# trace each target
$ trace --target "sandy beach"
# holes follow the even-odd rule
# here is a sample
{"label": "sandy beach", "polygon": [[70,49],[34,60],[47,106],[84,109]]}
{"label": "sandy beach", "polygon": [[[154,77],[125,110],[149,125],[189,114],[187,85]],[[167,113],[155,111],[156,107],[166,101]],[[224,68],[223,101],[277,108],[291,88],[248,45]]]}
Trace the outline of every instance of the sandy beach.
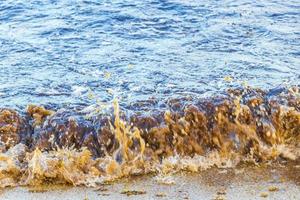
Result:
{"label": "sandy beach", "polygon": [[174,175],[168,177],[169,184],[158,183],[154,175],[132,177],[123,179],[110,184],[105,184],[95,188],[61,186],[19,187],[2,190],[0,197],[1,200],[13,200],[17,199],[28,200],[56,200],[63,199],[70,200],[119,199],[175,199],[193,199],[197,200],[202,199],[222,200],[229,199],[233,200],[244,199],[280,199],[296,200],[300,199],[300,170],[299,165],[289,166],[285,166],[273,168],[274,167],[251,167],[236,169],[211,169],[197,174],[184,172]]}

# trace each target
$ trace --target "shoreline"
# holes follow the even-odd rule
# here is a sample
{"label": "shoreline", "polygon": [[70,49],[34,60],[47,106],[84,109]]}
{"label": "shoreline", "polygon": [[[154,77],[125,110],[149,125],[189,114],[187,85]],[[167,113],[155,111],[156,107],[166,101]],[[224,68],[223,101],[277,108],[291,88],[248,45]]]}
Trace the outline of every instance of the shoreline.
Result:
{"label": "shoreline", "polygon": [[238,168],[222,169],[214,168],[197,173],[182,172],[168,177],[174,181],[174,184],[164,184],[158,183],[153,175],[134,176],[118,180],[111,184],[107,184],[101,185],[95,188],[80,187],[76,187],[61,185],[7,188],[2,190],[0,194],[0,200],[7,200],[21,199],[26,200],[50,200],[67,199],[74,200],[115,199],[164,199],[212,199],[216,200],[237,199],[300,199],[300,165],[289,165],[287,166],[266,166],[254,167],[256,166]]}

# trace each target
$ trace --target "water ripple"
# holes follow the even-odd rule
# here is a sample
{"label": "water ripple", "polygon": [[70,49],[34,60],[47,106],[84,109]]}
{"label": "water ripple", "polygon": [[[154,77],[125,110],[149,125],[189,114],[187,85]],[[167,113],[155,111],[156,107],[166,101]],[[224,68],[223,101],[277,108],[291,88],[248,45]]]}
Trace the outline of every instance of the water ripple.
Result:
{"label": "water ripple", "polygon": [[236,1],[231,0],[219,1],[176,0],[114,1],[109,0],[101,1],[82,0],[78,1],[65,1],[9,0],[0,2],[0,71],[2,75],[0,81],[0,106],[23,107],[29,103],[46,104],[90,104],[96,100],[87,97],[87,91],[92,91],[99,100],[106,101],[118,96],[124,102],[130,103],[154,97],[159,99],[177,96],[204,96],[218,93],[229,86],[237,84],[224,82],[224,77],[231,76],[240,81],[246,81],[251,85],[265,89],[273,88],[284,82],[299,84],[300,54],[300,2],[295,0],[253,1],[248,0]]}

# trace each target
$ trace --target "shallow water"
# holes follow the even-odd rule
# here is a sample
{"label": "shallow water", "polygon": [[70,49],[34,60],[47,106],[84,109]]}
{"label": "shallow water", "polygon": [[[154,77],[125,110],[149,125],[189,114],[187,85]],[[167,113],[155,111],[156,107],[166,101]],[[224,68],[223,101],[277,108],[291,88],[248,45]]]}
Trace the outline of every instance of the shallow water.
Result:
{"label": "shallow water", "polygon": [[[300,175],[296,168],[290,167],[280,167],[276,168],[270,167],[256,168],[219,170],[215,169],[198,174],[192,173],[179,173],[174,176],[175,184],[169,185],[159,184],[150,176],[133,177],[119,181],[112,185],[107,184],[94,188],[79,187],[53,186],[38,186],[26,188],[25,187],[0,190],[0,197],[4,200],[13,200],[17,198],[25,200],[58,200],[62,199],[69,200],[96,199],[111,200],[109,199],[138,200],[142,198],[148,200],[163,200],[172,199],[177,200],[188,199],[192,200],[203,199],[225,199],[238,200],[242,198],[243,200],[263,199],[282,200],[280,199],[299,200],[300,190],[299,181]],[[270,187],[279,189],[274,191],[269,191]],[[266,198],[262,197],[266,194]]]}
{"label": "shallow water", "polygon": [[205,97],[222,91],[229,86],[239,86],[238,82],[224,83],[224,77],[231,76],[238,81],[246,81],[251,85],[265,89],[274,88],[286,83],[299,83],[300,70],[300,3],[296,0],[278,1],[257,1],[247,0],[237,1],[157,0],[133,1],[90,1],[86,0],[74,1],[70,0],[62,1],[9,0],[0,2],[0,107],[23,108],[30,103],[63,107],[94,104],[94,100],[89,99],[89,90],[93,91],[101,101],[111,101],[114,95],[121,99],[120,103],[128,105],[134,102],[154,97],[160,100],[170,97],[195,96]]}

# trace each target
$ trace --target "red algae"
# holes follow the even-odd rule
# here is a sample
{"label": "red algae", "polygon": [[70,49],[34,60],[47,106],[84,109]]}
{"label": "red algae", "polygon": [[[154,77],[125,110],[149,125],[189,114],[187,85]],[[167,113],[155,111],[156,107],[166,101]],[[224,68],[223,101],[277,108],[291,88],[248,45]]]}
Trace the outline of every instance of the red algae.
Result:
{"label": "red algae", "polygon": [[54,112],[38,106],[29,106],[27,110],[27,117],[23,118],[15,111],[7,109],[0,110],[0,133],[3,149],[0,158],[0,186],[31,185],[36,185],[49,182],[54,183],[65,183],[75,185],[95,186],[106,181],[111,181],[126,176],[155,172],[161,174],[156,177],[158,182],[173,182],[167,176],[182,170],[196,172],[213,167],[234,167],[241,163],[249,163],[290,162],[299,163],[300,151],[300,123],[299,96],[295,88],[288,90],[283,94],[273,96],[262,90],[247,88],[243,90],[229,90],[227,97],[208,100],[200,100],[194,103],[186,104],[184,99],[178,99],[168,100],[170,110],[158,112],[148,115],[134,114],[128,117],[120,111],[118,101],[113,102],[114,116],[99,115],[91,119],[86,119],[83,114],[62,110]]}

